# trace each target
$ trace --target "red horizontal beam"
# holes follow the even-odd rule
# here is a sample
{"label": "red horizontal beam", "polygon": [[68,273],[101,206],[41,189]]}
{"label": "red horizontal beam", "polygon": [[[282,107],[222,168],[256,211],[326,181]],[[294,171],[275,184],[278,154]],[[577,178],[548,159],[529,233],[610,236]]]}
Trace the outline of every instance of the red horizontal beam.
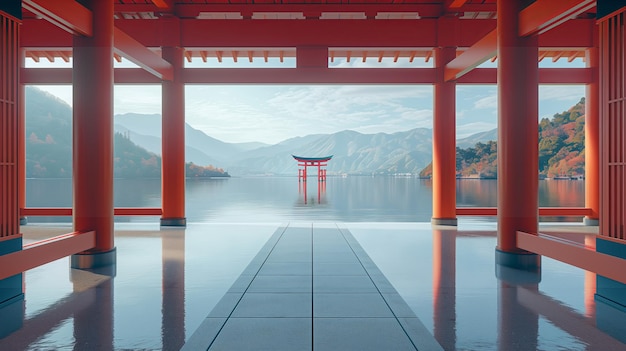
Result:
{"label": "red horizontal beam", "polygon": [[[235,3],[231,4],[221,3],[214,3],[210,4],[180,4],[176,5],[174,11],[179,18],[194,18],[198,16],[202,13],[240,13],[243,17],[248,17],[255,13],[301,13],[306,17],[312,17],[317,18],[323,13],[363,13],[368,17],[374,17],[378,12],[387,13],[418,12],[421,18],[432,18],[441,16],[444,12],[444,7],[440,4],[370,4],[364,3],[344,4],[318,3],[296,4],[287,4],[283,3],[277,4],[255,4]],[[482,8],[495,10],[495,6],[483,6]],[[126,10],[121,6],[116,6],[115,10]],[[131,5],[127,9],[132,10]]]}
{"label": "red horizontal beam", "polygon": [[71,0],[23,0],[22,3],[23,8],[29,11],[62,29],[72,34],[79,35],[92,36],[93,30],[92,28],[93,24],[92,12],[75,1]]}
{"label": "red horizontal beam", "polygon": [[[73,211],[72,208],[23,208],[20,212],[20,216],[72,216]],[[161,208],[147,208],[140,207],[136,208],[114,208],[114,215],[119,216],[159,216],[163,213]]]}
{"label": "red horizontal beam", "polygon": [[162,208],[114,208],[114,216],[158,216],[162,215]]}
{"label": "red horizontal beam", "polygon": [[[324,20],[311,21],[271,20],[230,20],[203,20],[189,19],[180,21],[181,35],[182,41],[179,45],[190,49],[212,47],[295,47],[299,45],[325,45],[331,47],[395,47],[432,48],[437,46],[436,20],[426,19],[414,20],[362,20],[346,21]],[[567,22],[539,36],[539,46],[551,48],[584,48],[593,46],[592,37],[594,21],[586,19],[575,19]],[[48,21],[27,18],[23,20],[20,42],[23,48],[72,48],[72,35],[52,25]],[[175,32],[176,21],[166,24],[159,20],[120,20],[115,20],[115,25],[147,47],[160,47],[162,43],[161,31]],[[455,46],[463,48],[471,46],[495,28],[496,24],[495,20],[460,20],[458,37]],[[213,36],[205,36],[207,32],[221,34]],[[295,33],[303,34],[301,39]]]}
{"label": "red horizontal beam", "polygon": [[537,33],[541,34],[554,28],[574,17],[594,7],[597,0],[537,0],[519,13],[519,36],[527,36]]}
{"label": "red horizontal beam", "polygon": [[449,81],[457,79],[479,65],[496,55],[497,51],[497,30],[492,30],[468,49],[445,66],[444,75],[444,80]]}
{"label": "red horizontal beam", "polygon": [[[224,47],[286,47],[309,46],[354,47],[434,47],[436,43],[436,20],[425,19],[421,20],[313,20],[190,20],[180,20],[180,24],[173,23],[164,25],[161,21],[116,20],[116,25],[147,47],[157,47],[161,45],[161,31],[174,31],[166,26],[180,26],[180,46],[185,48]],[[220,33],[213,36],[205,33]]]}
{"label": "red horizontal beam", "polygon": [[[265,84],[278,83],[290,84],[307,83],[311,84],[320,83],[345,84],[353,83],[390,84],[432,84],[434,77],[434,68],[387,68],[383,69],[353,68],[308,70],[292,68],[188,68],[183,70],[183,82],[189,84]],[[539,84],[589,84],[593,78],[591,68],[539,68]],[[23,68],[20,77],[22,84],[44,85],[49,84],[72,84],[72,68]],[[155,76],[142,69],[136,68],[115,68],[114,73],[114,84],[161,84],[161,80]],[[457,80],[457,84],[497,84],[497,72],[495,68],[476,68]],[[322,75],[316,77],[315,72]]]}
{"label": "red horizontal beam", "polygon": [[114,52],[119,55],[124,57],[161,79],[166,80],[173,80],[173,68],[171,64],[143,45],[119,28],[115,27],[114,32]]}
{"label": "red horizontal beam", "polygon": [[333,68],[266,68],[198,69],[190,68],[183,71],[183,82],[190,84],[261,84],[265,83],[272,84],[372,84],[376,83],[383,84],[431,84],[435,78],[435,70],[430,68],[411,69],[361,68],[347,69]]}
{"label": "red horizontal beam", "polygon": [[[593,211],[589,208],[569,207],[540,207],[538,211],[539,216],[553,216],[557,217],[562,216],[566,217],[569,216],[584,216],[591,215]],[[462,216],[497,216],[497,207],[456,207],[456,214]]]}
{"label": "red horizontal beam", "polygon": [[524,250],[552,258],[559,261],[572,265],[626,284],[626,270],[622,269],[626,266],[626,260],[613,256],[597,252],[578,244],[573,244],[568,241],[542,234],[536,235],[518,231],[517,234],[517,247]]}
{"label": "red horizontal beam", "polygon": [[80,233],[76,232],[62,235],[49,239],[43,241],[30,244],[24,246],[24,250],[14,252],[0,256],[0,280],[67,256],[91,249],[95,246],[95,231]]}

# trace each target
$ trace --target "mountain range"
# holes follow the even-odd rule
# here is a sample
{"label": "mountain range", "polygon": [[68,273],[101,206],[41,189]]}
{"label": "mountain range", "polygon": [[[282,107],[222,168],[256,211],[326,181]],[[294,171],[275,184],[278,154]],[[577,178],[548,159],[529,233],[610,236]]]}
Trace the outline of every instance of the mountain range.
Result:
{"label": "mountain range", "polygon": [[[316,134],[288,139],[274,145],[259,143],[227,143],[211,137],[186,123],[186,161],[213,169],[223,169],[236,176],[255,175],[297,175],[297,164],[291,155],[308,157],[334,155],[327,168],[329,174],[347,174],[360,175],[410,173],[418,174],[432,159],[432,129],[420,128],[389,134],[385,133],[365,134],[347,130],[331,134]],[[67,177],[71,175],[71,107],[61,100],[34,87],[28,87],[26,93],[27,177]],[[161,116],[157,114],[132,114],[114,115],[115,131],[124,137],[115,140],[124,145],[124,154],[134,155],[135,161],[119,161],[126,166],[125,173],[142,174],[147,172],[131,170],[133,164],[160,164],[160,159],[150,160],[150,154],[161,155]],[[474,135],[457,141],[458,145],[472,145],[479,141],[484,142],[495,139],[495,130]],[[134,144],[141,149],[133,149]]]}
{"label": "mountain range", "polygon": [[[376,174],[419,173],[432,159],[432,129],[420,128],[390,134],[384,133],[364,134],[349,130],[342,131],[331,134],[316,134],[288,139],[274,145],[258,143],[227,143],[211,137],[187,124],[186,129],[186,161],[202,165],[216,165],[227,170],[231,175],[297,175],[297,165],[291,155],[310,157],[334,155],[327,168],[329,174]],[[115,116],[115,130],[124,133],[136,144],[156,154],[161,153],[161,115],[124,114]],[[456,141],[461,145],[472,145],[480,141],[487,141],[496,136],[494,131],[481,133]]]}

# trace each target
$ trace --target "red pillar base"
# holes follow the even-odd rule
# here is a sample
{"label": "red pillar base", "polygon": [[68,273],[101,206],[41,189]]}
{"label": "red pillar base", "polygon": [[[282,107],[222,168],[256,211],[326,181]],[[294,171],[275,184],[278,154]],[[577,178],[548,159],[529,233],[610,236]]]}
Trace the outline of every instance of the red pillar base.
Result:
{"label": "red pillar base", "polygon": [[457,218],[433,218],[431,219],[431,223],[432,225],[451,226],[456,226],[458,225],[458,221]]}
{"label": "red pillar base", "polygon": [[495,261],[496,263],[496,275],[500,278],[499,274],[505,272],[511,268],[515,269],[515,274],[518,275],[520,274],[519,270],[523,270],[532,275],[538,273],[540,274],[541,268],[541,256],[533,253],[525,252],[507,252],[496,249]]}
{"label": "red pillar base", "polygon": [[160,226],[185,227],[186,227],[186,218],[161,218],[160,221]]}
{"label": "red pillar base", "polygon": [[89,269],[103,267],[113,267],[116,263],[116,248],[112,248],[114,249],[104,252],[91,253],[81,254],[76,254],[71,256],[71,268],[80,269]]}

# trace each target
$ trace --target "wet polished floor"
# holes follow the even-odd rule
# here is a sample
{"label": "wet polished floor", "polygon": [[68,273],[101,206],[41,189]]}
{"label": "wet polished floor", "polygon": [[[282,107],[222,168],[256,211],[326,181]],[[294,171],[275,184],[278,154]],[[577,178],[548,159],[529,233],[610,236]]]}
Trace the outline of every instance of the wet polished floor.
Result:
{"label": "wet polished floor", "polygon": [[[160,229],[157,224],[118,225],[116,233],[117,261],[116,269],[90,272],[70,269],[67,257],[25,273],[25,301],[0,311],[4,336],[0,341],[0,350],[52,350],[65,349],[88,350],[178,350],[190,339],[276,231],[287,223],[211,224],[192,223],[185,229]],[[289,228],[331,228],[347,230],[442,347],[447,350],[626,350],[626,314],[595,300],[595,274],[543,257],[541,277],[514,271],[496,277],[495,254],[495,224],[460,220],[459,228],[447,227],[434,228],[426,223],[289,223]],[[25,243],[69,231],[68,226],[47,227],[30,225],[23,227]],[[574,225],[549,225],[541,230],[567,235],[570,239],[584,242],[586,233],[598,229]]]}

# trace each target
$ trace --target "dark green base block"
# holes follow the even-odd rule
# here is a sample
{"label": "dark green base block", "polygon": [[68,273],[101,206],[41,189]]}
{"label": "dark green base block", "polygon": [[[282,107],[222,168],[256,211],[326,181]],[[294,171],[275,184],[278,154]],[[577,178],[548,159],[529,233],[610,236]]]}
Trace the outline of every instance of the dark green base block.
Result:
{"label": "dark green base block", "polygon": [[432,218],[431,220],[431,224],[433,225],[452,226],[457,226],[458,224],[458,220],[455,218]]}
{"label": "dark green base block", "polygon": [[161,218],[160,221],[160,225],[163,226],[183,227],[187,226],[186,225],[186,218]]}
{"label": "dark green base block", "polygon": [[0,304],[0,339],[5,337],[18,330],[22,327],[25,316],[25,305],[24,294],[20,294]]}
{"label": "dark green base block", "polygon": [[[22,276],[22,272],[15,275],[1,280],[0,281],[0,307],[5,302],[11,300],[17,296],[22,295],[22,289],[23,285]],[[4,255],[22,250],[23,241],[21,236],[15,237],[17,238],[0,241],[0,255]]]}
{"label": "dark green base block", "polygon": [[116,247],[111,250],[106,252],[91,253],[85,254],[76,254],[71,256],[71,268],[80,269],[90,269],[102,267],[114,266],[116,263]]}
{"label": "dark green base block", "polygon": [[626,320],[626,307],[615,303],[596,294],[595,296],[596,306],[596,324],[599,329],[605,332],[623,343],[626,343],[626,324],[619,322]]}
{"label": "dark green base block", "polygon": [[[600,297],[622,307],[626,311],[626,284],[610,279],[600,275],[597,275],[596,295]],[[621,258],[622,259],[626,259],[626,245],[598,237],[596,240],[596,251],[605,254]]]}
{"label": "dark green base block", "polygon": [[515,285],[536,284],[541,281],[541,256],[533,253],[516,253],[506,252],[496,249],[495,259],[496,267],[496,277],[499,279]]}

